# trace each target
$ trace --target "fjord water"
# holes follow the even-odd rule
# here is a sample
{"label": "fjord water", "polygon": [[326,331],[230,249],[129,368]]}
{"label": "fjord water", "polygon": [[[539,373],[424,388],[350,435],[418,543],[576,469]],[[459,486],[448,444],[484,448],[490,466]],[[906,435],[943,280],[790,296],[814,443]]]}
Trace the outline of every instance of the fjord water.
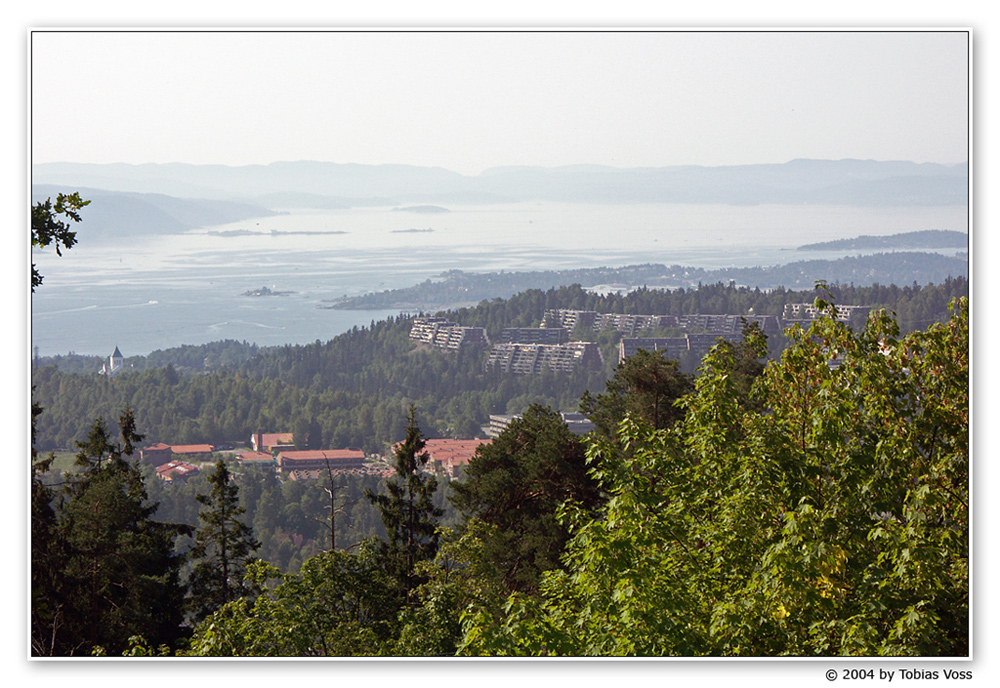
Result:
{"label": "fjord water", "polygon": [[[779,264],[814,258],[833,259],[845,253],[791,251],[802,244],[854,237],[934,229],[968,232],[967,207],[864,208],[835,206],[624,205],[519,203],[503,205],[450,207],[450,212],[413,212],[383,208],[358,208],[325,212],[300,211],[172,235],[110,239],[87,235],[86,216],[78,229],[78,244],[60,258],[47,251],[31,255],[45,279],[31,301],[31,342],[43,356],[68,353],[108,355],[117,345],[126,356],[147,354],[153,350],[225,339],[244,340],[266,346],[326,341],[345,331],[394,315],[399,311],[347,311],[328,309],[331,299],[409,286],[454,268],[471,272],[541,270],[657,263],[713,268]],[[248,297],[244,293],[264,286],[287,295]]]}

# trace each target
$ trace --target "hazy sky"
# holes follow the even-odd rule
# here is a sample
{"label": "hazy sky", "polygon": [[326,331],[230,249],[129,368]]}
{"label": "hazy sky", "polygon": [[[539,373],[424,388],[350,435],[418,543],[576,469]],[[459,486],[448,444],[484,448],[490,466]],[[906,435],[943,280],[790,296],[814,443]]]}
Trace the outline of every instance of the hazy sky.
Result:
{"label": "hazy sky", "polygon": [[[795,158],[862,158],[957,163],[968,159],[968,35],[963,32],[502,32],[34,32],[30,38],[32,162],[179,162],[238,165],[302,159],[373,164],[394,163],[437,166],[472,175],[492,166],[594,163],[616,166],[715,165],[782,162]],[[52,84],[73,84],[72,95],[54,98]]]}

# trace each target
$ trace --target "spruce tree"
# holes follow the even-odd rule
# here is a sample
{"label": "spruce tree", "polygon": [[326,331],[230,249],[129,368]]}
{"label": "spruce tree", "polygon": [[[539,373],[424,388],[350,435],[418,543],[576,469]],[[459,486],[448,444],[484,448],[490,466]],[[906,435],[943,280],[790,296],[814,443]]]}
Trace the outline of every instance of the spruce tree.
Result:
{"label": "spruce tree", "polygon": [[105,422],[99,418],[91,428],[86,442],[79,443],[78,464],[85,470],[68,483],[53,507],[42,502],[54,493],[41,489],[33,489],[32,561],[32,653],[42,655],[87,655],[100,649],[109,654],[119,654],[127,648],[129,637],[140,636],[155,646],[174,644],[182,634],[180,609],[184,595],[179,572],[182,559],[172,551],[177,534],[188,531],[185,526],[152,521],[157,505],[149,502],[143,478],[137,466],[129,458],[135,442],[141,441],[130,408],[119,417],[121,441],[112,441]]}
{"label": "spruce tree", "polygon": [[189,609],[196,620],[201,620],[223,605],[244,595],[243,576],[251,555],[261,544],[254,538],[253,529],[241,520],[246,508],[239,505],[238,486],[230,481],[231,475],[224,461],[220,459],[212,473],[207,476],[211,489],[209,494],[196,496],[197,501],[207,507],[198,514],[202,525],[197,529],[195,543],[188,556],[197,561],[191,573]]}
{"label": "spruce tree", "polygon": [[416,420],[416,409],[411,405],[405,439],[395,447],[395,476],[386,482],[387,494],[376,494],[367,489],[366,496],[370,502],[378,506],[388,539],[381,547],[387,571],[397,583],[408,605],[411,592],[421,581],[414,571],[417,562],[434,558],[438,545],[437,524],[443,510],[433,505],[433,496],[437,486],[436,478],[421,471],[430,457],[423,450],[426,444]]}

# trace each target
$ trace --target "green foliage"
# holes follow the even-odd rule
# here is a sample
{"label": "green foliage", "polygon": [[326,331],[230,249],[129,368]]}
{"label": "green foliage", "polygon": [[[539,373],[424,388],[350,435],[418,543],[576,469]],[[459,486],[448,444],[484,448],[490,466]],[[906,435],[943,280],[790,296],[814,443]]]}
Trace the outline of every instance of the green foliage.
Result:
{"label": "green foliage", "polygon": [[489,539],[481,543],[479,554],[497,584],[508,591],[536,592],[541,572],[557,568],[569,533],[556,517],[559,506],[569,502],[584,510],[594,508],[600,501],[597,485],[588,474],[583,441],[570,431],[557,413],[541,405],[533,405],[488,445],[481,446],[466,468],[464,480],[453,483],[451,501],[466,520],[474,518],[478,523],[489,527]]}
{"label": "green foliage", "polygon": [[207,508],[200,512],[199,517],[202,525],[197,530],[194,544],[189,555],[195,562],[190,581],[191,592],[189,606],[195,619],[200,620],[216,609],[248,592],[242,584],[243,573],[252,553],[259,547],[259,542],[254,538],[252,528],[241,519],[246,509],[239,505],[239,487],[233,482],[225,462],[220,459],[207,479],[212,492],[197,497],[198,502]]}
{"label": "green foliage", "polygon": [[693,389],[691,377],[681,372],[679,361],[666,359],[663,351],[652,352],[641,349],[617,366],[614,376],[607,382],[605,392],[595,397],[587,391],[580,400],[580,411],[594,422],[600,432],[607,436],[613,435],[621,421],[628,415],[647,423],[654,429],[669,427],[684,415],[675,402]]}
{"label": "green foliage", "polygon": [[116,655],[126,649],[131,635],[140,634],[156,644],[174,644],[181,636],[183,588],[179,580],[181,558],[173,553],[175,537],[187,531],[183,526],[153,522],[156,503],[149,503],[141,472],[127,458],[133,443],[140,439],[130,409],[120,416],[121,440],[113,443],[100,419],[93,425],[77,459],[85,469],[64,486],[63,493],[50,502],[55,493],[48,489],[32,489],[32,653],[36,655],[86,655],[99,646]]}
{"label": "green foliage", "polygon": [[[54,205],[50,198],[32,205],[31,214],[31,248],[45,248],[53,245],[57,254],[61,257],[63,249],[69,249],[76,244],[76,232],[71,230],[68,221],[79,223],[82,219],[78,211],[89,204],[90,200],[83,200],[76,191],[72,194],[58,194]],[[43,277],[37,270],[33,262],[31,287],[32,293],[42,283]],[[66,217],[65,221],[59,217]]]}
{"label": "green foliage", "polygon": [[369,490],[365,497],[379,508],[387,536],[387,542],[382,544],[381,551],[385,567],[396,584],[408,604],[411,592],[421,579],[415,570],[417,562],[434,558],[438,544],[437,525],[443,510],[433,504],[433,495],[437,487],[437,481],[433,476],[422,471],[429,457],[423,450],[426,443],[417,424],[415,407],[410,407],[406,438],[394,448],[395,462],[395,476],[385,483],[386,494],[376,494]]}
{"label": "green foliage", "polygon": [[195,627],[188,654],[198,656],[294,656],[301,657],[378,655],[395,631],[396,596],[392,583],[385,574],[373,547],[365,546],[357,554],[339,551],[322,553],[308,560],[299,575],[282,575],[273,567],[260,560],[248,565],[247,576],[250,586],[262,590],[254,601],[244,598],[229,602]]}
{"label": "green foliage", "polygon": [[545,574],[540,597],[511,596],[500,614],[490,607],[470,613],[460,652],[472,654],[811,656],[815,655],[966,656],[968,652],[968,304],[961,299],[948,323],[901,338],[895,322],[884,313],[874,313],[860,334],[830,319],[821,319],[807,332],[793,327],[793,344],[754,384],[761,406],[741,400],[733,384],[734,357],[719,346],[704,361],[694,394],[685,399],[686,419],[669,431],[654,431],[625,419],[617,443],[600,439],[588,450],[596,475],[611,498],[598,518],[573,509],[564,511],[574,535],[567,548],[566,569]]}

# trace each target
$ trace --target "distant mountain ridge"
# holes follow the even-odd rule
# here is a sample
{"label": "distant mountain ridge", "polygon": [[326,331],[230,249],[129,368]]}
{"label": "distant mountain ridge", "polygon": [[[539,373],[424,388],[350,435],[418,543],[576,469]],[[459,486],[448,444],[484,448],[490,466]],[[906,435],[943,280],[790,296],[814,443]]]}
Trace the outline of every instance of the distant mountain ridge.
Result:
{"label": "distant mountain ridge", "polygon": [[279,214],[265,207],[244,202],[202,199],[179,198],[157,193],[143,193],[112,191],[81,186],[33,185],[32,190],[32,204],[55,196],[60,192],[77,191],[91,203],[81,212],[89,239],[112,239],[127,236],[177,233],[200,227],[226,224],[257,217],[263,217]]}
{"label": "distant mountain ridge", "polygon": [[437,167],[401,165],[369,165],[303,161],[233,167],[220,165],[44,163],[32,166],[32,183],[58,186],[62,189],[87,188],[244,203],[276,208],[419,204],[472,204],[532,201],[626,203],[801,204],[876,206],[921,206],[966,205],[968,201],[968,164],[947,165],[898,161],[797,159],[786,163],[713,167],[679,166],[649,168],[618,168],[596,165],[578,165],[550,168],[524,166],[492,168],[472,177]]}

